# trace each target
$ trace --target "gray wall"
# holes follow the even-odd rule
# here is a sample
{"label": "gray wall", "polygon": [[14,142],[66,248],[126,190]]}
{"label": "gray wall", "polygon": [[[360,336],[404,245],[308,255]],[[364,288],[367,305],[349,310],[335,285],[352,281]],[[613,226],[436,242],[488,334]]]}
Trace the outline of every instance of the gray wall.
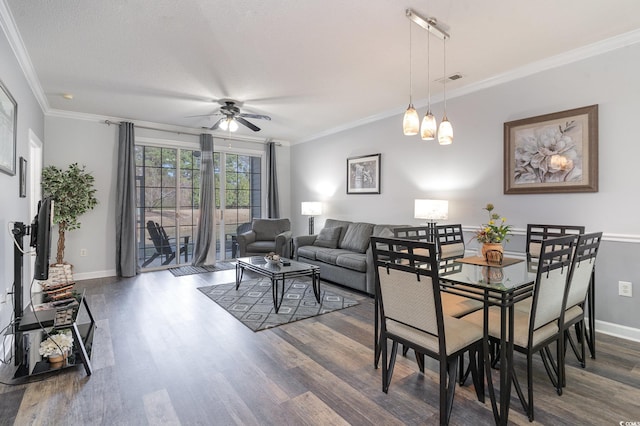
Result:
{"label": "gray wall", "polygon": [[[16,160],[21,157],[29,158],[29,130],[33,131],[38,138],[44,142],[44,119],[43,112],[31,90],[5,36],[4,32],[0,31],[0,79],[16,101],[18,106],[17,113],[17,137]],[[0,287],[0,300],[5,300],[6,289],[11,288],[14,279],[13,272],[14,259],[13,240],[8,230],[12,222],[21,222],[29,224],[31,220],[29,208],[31,200],[27,198],[19,198],[19,177],[17,172],[14,177],[0,172],[0,276],[2,280]],[[13,304],[11,297],[7,302],[0,304],[0,323],[3,327],[9,323],[11,317]],[[33,274],[30,268],[30,261],[25,257],[24,262],[24,286],[28,290]],[[29,237],[23,240],[28,249]],[[18,160],[16,162],[16,173],[19,169]]]}
{"label": "gray wall", "polygon": [[[74,279],[83,279],[115,275],[115,209],[118,131],[118,125],[107,126],[101,117],[74,117],[66,113],[46,116],[46,136],[49,148],[45,152],[45,165],[53,165],[64,168],[75,162],[86,166],[95,178],[96,194],[99,203],[96,208],[80,217],[81,228],[67,233],[66,240],[65,260],[74,265]],[[277,151],[278,182],[282,193],[281,202],[281,216],[289,217],[290,208],[289,199],[290,188],[288,179],[290,162],[288,146],[280,146]],[[194,148],[199,146],[198,137],[189,135],[155,131],[137,128],[135,133],[137,139],[164,141],[174,141],[180,144]],[[264,147],[258,144],[214,138],[214,145],[244,151],[264,152]],[[87,257],[80,257],[80,249],[87,249]],[[150,128],[154,123],[144,123]]]}
{"label": "gray wall", "polygon": [[[590,231],[603,231],[606,238],[598,261],[596,318],[600,329],[615,333],[629,333],[640,340],[640,311],[637,307],[640,296],[640,234],[638,185],[640,169],[637,164],[640,152],[635,126],[640,105],[637,95],[640,91],[640,45],[633,45],[604,54],[448,100],[447,113],[454,127],[454,145],[445,146],[401,134],[401,114],[357,128],[294,146],[291,151],[292,205],[294,209],[294,234],[307,233],[307,218],[299,215],[300,201],[324,200],[322,217],[315,219],[318,230],[327,217],[381,223],[420,223],[413,216],[413,200],[417,198],[449,199],[449,223],[462,223],[468,232],[487,220],[482,207],[489,202],[515,227],[515,234],[505,248],[513,253],[524,251],[524,232],[528,223],[583,224]],[[503,195],[503,122],[585,106],[599,103],[599,193]],[[381,195],[347,195],[345,182],[346,158],[381,152]],[[618,280],[634,282],[635,298],[625,298],[618,295]],[[442,104],[432,109],[439,120],[442,116]],[[475,241],[467,244],[468,249],[476,246]]]}

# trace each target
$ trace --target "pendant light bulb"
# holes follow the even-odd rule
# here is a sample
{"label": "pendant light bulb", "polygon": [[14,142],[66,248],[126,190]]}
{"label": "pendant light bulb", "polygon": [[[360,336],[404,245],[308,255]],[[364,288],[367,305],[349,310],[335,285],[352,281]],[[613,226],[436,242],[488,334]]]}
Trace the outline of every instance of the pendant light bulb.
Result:
{"label": "pendant light bulb", "polygon": [[421,126],[421,140],[431,140],[435,139],[437,129],[436,120],[433,114],[429,110],[423,118]]}
{"label": "pendant light bulb", "polygon": [[227,131],[229,127],[229,123],[228,119],[225,119],[221,121],[219,125],[219,128],[224,131]]}
{"label": "pendant light bulb", "polygon": [[405,136],[410,136],[418,134],[420,121],[419,116],[413,105],[414,104],[410,104],[405,112],[403,120],[403,131]]}
{"label": "pendant light bulb", "polygon": [[452,144],[453,140],[453,131],[452,126],[445,115],[439,127],[438,132],[438,140],[440,145],[448,145]]}

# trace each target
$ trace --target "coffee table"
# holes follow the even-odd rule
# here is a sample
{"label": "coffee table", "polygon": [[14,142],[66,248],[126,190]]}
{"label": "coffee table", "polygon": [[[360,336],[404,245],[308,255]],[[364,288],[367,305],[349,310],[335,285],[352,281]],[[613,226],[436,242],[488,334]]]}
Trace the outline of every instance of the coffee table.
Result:
{"label": "coffee table", "polygon": [[287,259],[291,263],[286,266],[279,264],[270,264],[262,257],[257,256],[236,259],[236,290],[238,290],[243,277],[244,270],[247,269],[260,275],[267,277],[271,280],[272,295],[275,311],[278,314],[284,295],[284,284],[286,279],[308,276],[312,278],[313,289],[316,300],[320,303],[320,268],[317,266]]}

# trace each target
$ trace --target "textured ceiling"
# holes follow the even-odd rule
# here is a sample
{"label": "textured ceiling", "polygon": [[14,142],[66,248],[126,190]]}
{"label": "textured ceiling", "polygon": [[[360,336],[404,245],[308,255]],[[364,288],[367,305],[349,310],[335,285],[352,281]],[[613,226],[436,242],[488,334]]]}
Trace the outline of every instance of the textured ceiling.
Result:
{"label": "textured ceiling", "polygon": [[[399,1],[395,0],[222,0],[0,0],[7,4],[42,87],[50,110],[61,110],[198,128],[212,125],[218,117],[188,117],[216,112],[220,98],[233,98],[244,102],[243,112],[271,115],[273,121],[249,120],[263,128],[258,134],[241,126],[239,134],[297,142],[369,119],[399,113],[407,106],[409,94],[409,22],[404,13],[408,7],[425,16],[434,16],[452,34],[447,46],[447,75],[458,71],[465,77],[446,86],[449,94],[559,54],[640,29],[640,3],[636,0],[540,0],[536,1],[472,0]],[[412,23],[413,51],[413,99],[418,105],[427,97],[426,32]],[[432,36],[431,75],[432,101],[441,100],[442,84],[434,81],[443,77],[442,42]],[[64,93],[73,93],[73,101],[62,98]]]}

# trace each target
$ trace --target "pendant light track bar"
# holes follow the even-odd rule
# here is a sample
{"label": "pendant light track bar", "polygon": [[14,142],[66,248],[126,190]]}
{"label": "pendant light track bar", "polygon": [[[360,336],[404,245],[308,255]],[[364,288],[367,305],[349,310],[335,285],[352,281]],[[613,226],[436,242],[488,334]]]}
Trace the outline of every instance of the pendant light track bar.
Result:
{"label": "pendant light track bar", "polygon": [[450,36],[448,33],[438,26],[436,19],[432,17],[430,18],[424,18],[415,12],[411,9],[406,9],[406,14],[407,18],[428,31],[432,34],[443,40],[450,38]]}

